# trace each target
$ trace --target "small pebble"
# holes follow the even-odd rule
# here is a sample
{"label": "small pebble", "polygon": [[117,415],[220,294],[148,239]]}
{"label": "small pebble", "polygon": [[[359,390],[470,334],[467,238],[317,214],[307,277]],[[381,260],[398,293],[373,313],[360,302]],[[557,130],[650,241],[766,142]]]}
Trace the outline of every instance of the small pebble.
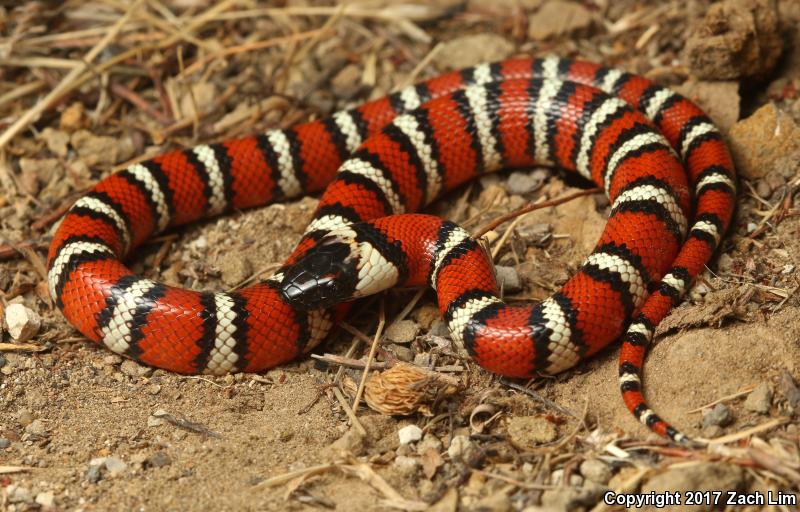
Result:
{"label": "small pebble", "polygon": [[540,187],[544,179],[537,174],[518,171],[511,173],[506,183],[506,189],[509,194],[524,195],[534,191]]}
{"label": "small pebble", "polygon": [[415,339],[420,330],[419,324],[411,320],[403,320],[394,323],[387,328],[385,335],[386,339],[395,343],[409,343]]}
{"label": "small pebble", "polygon": [[103,359],[103,364],[107,366],[110,366],[119,364],[123,361],[122,357],[116,354],[107,354]]}
{"label": "small pebble", "polygon": [[20,409],[17,413],[17,420],[21,427],[27,427],[35,419],[33,415],[30,410],[24,409]]}
{"label": "small pebble", "polygon": [[4,438],[0,438],[0,449],[5,449],[11,446],[11,441],[8,439]]}
{"label": "small pebble", "polygon": [[608,197],[604,194],[596,194],[592,196],[594,198],[595,204],[596,209],[599,211],[604,209],[610,205],[610,201]]}
{"label": "small pebble", "polygon": [[[562,485],[564,480],[564,469],[558,469],[551,472],[550,482],[555,485]],[[569,485],[578,487],[583,484],[584,478],[580,474],[572,473],[569,480]]]}
{"label": "small pebble", "polygon": [[509,421],[507,429],[509,440],[513,445],[520,449],[527,449],[534,446],[554,441],[557,437],[558,433],[554,424],[543,417],[539,416],[518,416],[513,418]]}
{"label": "small pebble", "polygon": [[428,433],[424,437],[421,442],[417,443],[417,453],[422,454],[429,450],[432,450],[437,452],[441,452],[443,448],[443,444],[439,438],[432,434]]}
{"label": "small pebble", "polygon": [[120,371],[125,374],[132,377],[139,377],[144,376],[152,372],[151,368],[141,365],[130,359],[125,359],[120,366]]}
{"label": "small pebble", "polygon": [[334,455],[345,454],[351,454],[357,456],[361,455],[366,451],[366,447],[368,442],[363,434],[362,434],[356,429],[351,428],[346,432],[342,436],[327,447]]}
{"label": "small pebble", "polygon": [[35,502],[43,507],[48,508],[52,508],[54,505],[54,496],[52,492],[39,492],[35,498]]}
{"label": "small pebble", "polygon": [[456,435],[452,439],[448,448],[447,452],[451,460],[461,460],[468,461],[475,452],[476,452],[477,448],[467,435]]}
{"label": "small pebble", "polygon": [[172,460],[166,452],[160,451],[148,457],[145,461],[145,466],[148,467],[158,468],[166,466],[171,464]]}
{"label": "small pebble", "polygon": [[95,483],[99,482],[102,478],[102,465],[90,465],[88,469],[85,474],[86,480],[91,483]]}
{"label": "small pebble", "polygon": [[124,472],[127,468],[127,464],[121,460],[115,457],[105,457],[104,464],[110,476],[116,476]]}
{"label": "small pebble", "polygon": [[585,459],[580,466],[580,473],[587,479],[602,484],[608,483],[612,475],[611,470],[607,464],[598,459]]}
{"label": "small pebble", "polygon": [[6,487],[6,494],[7,498],[10,503],[30,503],[34,500],[31,492],[28,488],[19,486],[15,484],[11,484]]}
{"label": "small pebble", "polygon": [[495,270],[497,282],[504,294],[513,294],[521,291],[522,287],[521,280],[516,268],[507,266],[495,266]]}
{"label": "small pebble", "polygon": [[25,427],[25,431],[30,434],[38,436],[45,436],[48,431],[43,421],[39,419],[35,419]]}
{"label": "small pebble", "polygon": [[431,355],[428,353],[415,353],[413,364],[419,367],[426,368],[430,366],[431,362]]}
{"label": "small pebble", "polygon": [[563,0],[552,0],[542,3],[541,7],[528,18],[528,39],[540,41],[560,36],[587,32],[596,21],[591,11],[579,3]]}
{"label": "small pebble", "polygon": [[723,434],[723,430],[720,426],[716,425],[710,425],[702,429],[702,436],[707,439],[713,439],[719,437]]}
{"label": "small pebble", "polygon": [[724,427],[732,423],[733,417],[729,407],[721,403],[714,406],[714,407],[706,412],[703,417],[703,426],[706,427],[714,425]]}
{"label": "small pebble", "polygon": [[230,257],[234,255],[229,255],[220,260],[218,264],[221,274],[221,278],[224,284],[232,287],[240,284],[252,275],[254,270],[251,261],[243,256]]}
{"label": "small pebble", "polygon": [[732,267],[734,263],[734,259],[726,253],[722,253],[717,260],[717,264],[718,270],[726,272],[731,271]]}
{"label": "small pebble", "polygon": [[762,179],[757,182],[756,187],[756,192],[762,199],[767,199],[771,196],[772,192],[772,188],[768,182]]}
{"label": "small pebble", "polygon": [[166,424],[166,420],[160,417],[153,415],[152,415],[148,417],[147,422],[147,427],[153,427],[160,426]]}
{"label": "small pebble", "polygon": [[361,79],[362,72],[360,68],[354,64],[349,64],[336,74],[331,81],[331,91],[338,97],[345,99],[350,99],[354,97],[363,86]]}
{"label": "small pebble", "polygon": [[394,461],[394,465],[402,475],[406,476],[410,476],[415,474],[419,467],[419,462],[416,458],[402,455],[398,455]]}
{"label": "small pebble", "polygon": [[441,320],[436,320],[432,325],[429,334],[435,336],[446,338],[450,338],[451,334],[447,325],[445,321]]}
{"label": "small pebble", "polygon": [[750,393],[744,403],[744,407],[748,410],[758,413],[765,414],[769,412],[772,401],[772,391],[768,383],[762,382]]}
{"label": "small pebble", "polygon": [[419,427],[415,425],[408,425],[398,430],[398,434],[401,445],[406,445],[418,441],[422,438],[423,431]]}
{"label": "small pebble", "polygon": [[390,348],[391,352],[401,361],[409,362],[413,361],[415,353],[412,349],[398,344],[393,344]]}
{"label": "small pebble", "polygon": [[778,384],[780,393],[786,398],[787,404],[795,413],[800,411],[800,388],[798,388],[792,376],[789,372],[784,370],[781,376]]}
{"label": "small pebble", "polygon": [[17,342],[24,342],[30,339],[38,332],[41,325],[41,317],[34,311],[22,304],[16,303],[8,306],[5,313],[5,321],[10,335],[13,340]]}

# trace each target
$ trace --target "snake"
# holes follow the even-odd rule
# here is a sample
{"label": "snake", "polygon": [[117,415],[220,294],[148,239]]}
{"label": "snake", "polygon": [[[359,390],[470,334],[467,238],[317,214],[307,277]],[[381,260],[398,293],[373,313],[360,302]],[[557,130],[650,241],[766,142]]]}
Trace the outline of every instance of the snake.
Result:
{"label": "snake", "polygon": [[[549,56],[513,58],[448,72],[328,117],[240,138],[173,151],[135,163],[105,177],[72,205],[55,231],[48,253],[48,287],[63,316],[87,338],[144,364],[183,374],[217,374],[264,371],[310,352],[343,319],[353,300],[396,286],[429,286],[435,290],[439,308],[455,342],[486,370],[515,379],[560,373],[620,339],[619,385],[626,407],[644,426],[678,444],[692,440],[658,416],[643,398],[642,371],[646,352],[662,319],[678,304],[716,250],[731,221],[736,192],[736,173],[728,150],[714,122],[694,103],[672,90],[636,74],[586,61]],[[508,304],[502,299],[491,260],[481,242],[455,223],[418,212],[445,193],[487,172],[542,165],[579,175],[606,191],[611,212],[595,248],[557,293],[536,304]],[[123,262],[131,251],[156,234],[187,223],[229,212],[321,192],[319,203],[295,250],[275,275],[230,292],[196,291],[174,287],[136,275]]]}

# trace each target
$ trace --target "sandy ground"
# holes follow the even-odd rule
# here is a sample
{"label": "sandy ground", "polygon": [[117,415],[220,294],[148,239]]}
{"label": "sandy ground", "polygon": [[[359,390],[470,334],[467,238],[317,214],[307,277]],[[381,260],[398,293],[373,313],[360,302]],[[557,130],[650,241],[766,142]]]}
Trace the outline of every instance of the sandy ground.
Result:
{"label": "sandy ground", "polygon": [[[0,335],[0,510],[426,510],[602,510],[605,491],[728,490],[797,494],[800,484],[800,390],[800,300],[800,220],[795,202],[800,181],[800,5],[793,1],[669,2],[585,2],[521,0],[414,3],[368,2],[342,12],[323,3],[281,2],[275,6],[178,0],[138,7],[98,58],[83,84],[64,93],[5,144],[0,177],[0,312],[22,303],[43,321],[30,340],[12,340],[7,321]],[[414,304],[401,326],[415,331],[406,340],[399,326],[380,346],[376,363],[410,361],[452,379],[458,390],[429,404],[430,415],[384,416],[361,405],[356,426],[346,410],[362,371],[308,358],[258,375],[188,377],[140,366],[89,343],[67,324],[46,295],[41,268],[58,213],[92,183],[134,158],[319,117],[446,70],[514,55],[553,53],[612,64],[675,87],[707,109],[731,143],[742,180],[736,220],[719,253],[684,302],[664,323],[646,364],[646,394],[655,410],[692,436],[727,440],[709,449],[685,450],[668,446],[635,421],[618,397],[616,347],[557,377],[509,383],[462,357],[443,335],[431,294],[399,290],[355,308],[347,323],[372,338],[383,300],[388,324],[398,323],[403,306]],[[317,203],[314,197],[234,214],[183,229],[142,247],[130,262],[137,271],[169,283],[202,290],[229,289],[270,272],[291,251]],[[7,131],[61,81],[124,14],[127,2],[31,2],[0,11],[0,127]],[[595,244],[609,207],[603,198],[587,196],[498,227],[495,240],[509,230],[495,260],[522,281],[509,298],[542,300],[568,278]],[[528,201],[565,195],[580,186],[571,178],[538,169],[487,177],[446,197],[430,210],[475,229]],[[370,347],[342,330],[313,352],[365,360]],[[420,427],[422,438],[405,445],[399,439]],[[762,510],[761,506],[716,506],[720,510]]]}

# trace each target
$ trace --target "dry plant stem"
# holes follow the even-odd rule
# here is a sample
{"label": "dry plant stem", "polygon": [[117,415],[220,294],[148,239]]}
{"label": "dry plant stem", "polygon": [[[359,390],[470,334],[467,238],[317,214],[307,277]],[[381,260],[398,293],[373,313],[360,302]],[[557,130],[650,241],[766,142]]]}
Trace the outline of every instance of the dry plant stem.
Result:
{"label": "dry plant stem", "polygon": [[0,474],[10,474],[14,473],[25,472],[37,469],[39,469],[35,467],[17,466],[12,466],[0,465]]}
{"label": "dry plant stem", "polygon": [[317,34],[312,35],[309,39],[294,56],[294,60],[299,61],[304,60],[313,47],[321,40],[322,36],[331,31],[339,20],[346,7],[346,4],[340,4],[332,15],[328,18],[320,29],[316,30]]}
{"label": "dry plant stem", "polygon": [[379,322],[370,349],[366,363],[353,404],[353,410],[357,411],[363,394],[367,379],[369,378],[370,367],[375,355],[376,350],[382,335],[385,324],[385,301],[381,300],[379,312]]}
{"label": "dry plant stem", "polygon": [[423,502],[407,500],[401,495],[366,463],[357,460],[353,457],[349,464],[339,467],[347,474],[355,475],[383,494],[396,508],[401,508],[405,510],[413,511],[417,510],[421,511],[429,508],[427,504]]}
{"label": "dry plant stem", "polygon": [[497,241],[494,246],[490,252],[493,263],[497,258],[500,252],[505,245],[508,239],[515,228],[521,221],[524,217],[524,214],[515,218],[507,227],[501,236]]}
{"label": "dry plant stem", "polygon": [[515,383],[503,378],[501,379],[501,383],[509,387],[525,394],[546,406],[555,410],[560,413],[580,420],[581,418],[574,412],[557,404],[524,386]]}
{"label": "dry plant stem", "polygon": [[144,112],[151,117],[164,126],[168,126],[173,123],[173,120],[155,108],[138,94],[124,85],[117,83],[112,83],[111,86],[112,91],[118,96],[126,100],[133,105]]}
{"label": "dry plant stem", "polygon": [[46,86],[46,82],[42,80],[35,80],[35,81],[16,87],[10,91],[0,96],[0,107],[4,106],[9,103],[27,95],[33,93]]}
{"label": "dry plant stem", "polygon": [[340,323],[340,327],[355,337],[360,341],[368,344],[372,343],[373,339],[368,336],[358,329],[354,327],[348,323],[344,321]]}
{"label": "dry plant stem", "polygon": [[439,42],[428,53],[415,67],[403,82],[399,86],[395,88],[395,92],[401,90],[413,84],[426,66],[430,64],[433,59],[439,52],[443,46],[443,43]]}
{"label": "dry plant stem", "polygon": [[493,479],[499,480],[510,484],[521,489],[532,490],[548,490],[558,488],[554,485],[530,483],[524,482],[508,477],[504,475],[473,468],[471,471],[487,477]]}
{"label": "dry plant stem", "polygon": [[113,25],[100,42],[91,49],[82,60],[84,64],[71,70],[61,81],[57,86],[32,108],[28,110],[0,136],[0,149],[4,148],[9,141],[32,122],[57,99],[67,92],[80,75],[90,66],[92,61],[108,46],[131,17],[134,11],[138,9],[143,0],[137,0],[117,22]]}
{"label": "dry plant stem", "polygon": [[0,352],[20,351],[25,352],[40,352],[45,350],[49,347],[42,345],[26,343],[0,343]]}
{"label": "dry plant stem", "polygon": [[352,422],[353,427],[357,429],[362,436],[366,437],[367,433],[365,429],[358,419],[355,411],[351,408],[346,399],[344,395],[337,385],[334,385],[332,388],[334,394],[339,402],[342,406],[345,412]]}
{"label": "dry plant stem", "polygon": [[329,29],[319,29],[287,36],[274,38],[262,41],[253,42],[224,49],[213,54],[202,57],[181,72],[180,76],[184,78],[205,66],[209,61],[231,55],[263,49],[287,43],[296,42],[308,38],[320,37],[329,33]]}
{"label": "dry plant stem", "polygon": [[[156,43],[127,50],[88,70],[88,65],[73,69],[47,96],[30,109],[0,136],[0,151],[8,142],[46,110],[57,100],[65,94],[79,87],[96,75],[130,58],[138,56],[144,51],[168,47],[181,39],[176,36],[171,36]],[[84,57],[84,63],[91,60],[109,44],[111,38],[121,31],[124,24],[133,10],[142,0],[138,0],[106,33],[105,37]],[[216,4],[200,15],[196,17],[187,25],[186,30],[190,32],[197,29],[226,9],[235,4],[237,0],[228,0]],[[7,173],[7,169],[0,167],[0,177]]]}
{"label": "dry plant stem", "polygon": [[[366,362],[348,357],[331,354],[326,354],[321,355],[315,354],[310,355],[312,358],[329,364],[358,369],[362,369],[366,367]],[[389,367],[389,364],[384,362],[374,362],[369,366],[373,369],[385,369]]]}
{"label": "dry plant stem", "polygon": [[48,274],[46,266],[39,255],[30,247],[23,247],[19,250],[37,273],[42,280],[46,281],[48,278]]}
{"label": "dry plant stem", "polygon": [[254,488],[267,487],[274,487],[288,482],[298,477],[305,476],[309,476],[323,473],[334,469],[339,465],[335,464],[326,464],[322,465],[314,466],[293,471],[267,479],[257,484]]}
{"label": "dry plant stem", "polygon": [[[351,342],[350,346],[346,352],[344,357],[349,359],[355,352],[359,344],[359,339],[356,337],[354,337]],[[341,381],[341,378],[345,370],[345,366],[341,365],[338,369],[333,379],[333,382],[338,385]]]}
{"label": "dry plant stem", "polygon": [[692,410],[688,411],[689,414],[694,413],[702,412],[703,409],[710,408],[717,404],[732,400],[748,394],[755,389],[755,385],[749,385],[743,389],[739,392],[724,396],[714,401]]}
{"label": "dry plant stem", "polygon": [[711,445],[726,444],[744,439],[756,434],[770,430],[790,422],[792,418],[786,417],[779,417],[766,422],[751,428],[724,436],[713,439],[707,440],[698,439],[698,441],[705,442]]}
{"label": "dry plant stem", "polygon": [[46,250],[49,245],[49,241],[24,241],[17,244],[13,244],[9,243],[5,244],[0,244],[0,261],[11,260],[24,255],[22,251],[23,249],[28,248],[35,250]]}
{"label": "dry plant stem", "polygon": [[71,196],[65,201],[61,203],[58,207],[49,214],[35,221],[30,227],[35,231],[40,231],[57,220],[70,209],[79,196],[80,197],[86,192],[82,190]]}
{"label": "dry plant stem", "polygon": [[407,315],[411,312],[425,292],[425,287],[417,291],[412,299],[394,319],[390,325],[394,324],[405,319]]}
{"label": "dry plant stem", "polygon": [[[218,19],[222,20],[247,19],[258,17],[271,17],[280,15],[297,16],[333,16],[341,8],[337,6],[296,6],[298,7],[270,8],[253,9],[223,14]],[[398,13],[387,8],[367,8],[354,4],[344,4],[341,15],[347,17],[372,19],[393,22],[398,20]],[[409,11],[402,19],[421,21],[426,21],[426,17],[416,15]]]}
{"label": "dry plant stem", "polygon": [[580,197],[602,192],[602,188],[592,188],[586,190],[580,191],[561,198],[546,201],[538,203],[530,203],[523,206],[514,211],[499,217],[492,221],[475,232],[471,238],[477,239],[506,222],[515,218],[533,211],[547,207],[560,205]]}

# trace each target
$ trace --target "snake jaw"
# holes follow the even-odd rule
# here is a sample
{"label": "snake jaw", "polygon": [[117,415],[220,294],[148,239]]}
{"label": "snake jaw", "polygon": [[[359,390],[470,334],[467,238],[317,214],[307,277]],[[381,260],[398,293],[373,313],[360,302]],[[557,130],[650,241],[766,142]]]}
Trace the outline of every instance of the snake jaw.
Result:
{"label": "snake jaw", "polygon": [[283,279],[280,286],[280,292],[287,303],[300,310],[308,311],[326,308],[354,298],[358,275],[359,253],[354,248],[354,241],[340,236],[330,235],[323,238],[315,248],[294,264],[285,270]]}

